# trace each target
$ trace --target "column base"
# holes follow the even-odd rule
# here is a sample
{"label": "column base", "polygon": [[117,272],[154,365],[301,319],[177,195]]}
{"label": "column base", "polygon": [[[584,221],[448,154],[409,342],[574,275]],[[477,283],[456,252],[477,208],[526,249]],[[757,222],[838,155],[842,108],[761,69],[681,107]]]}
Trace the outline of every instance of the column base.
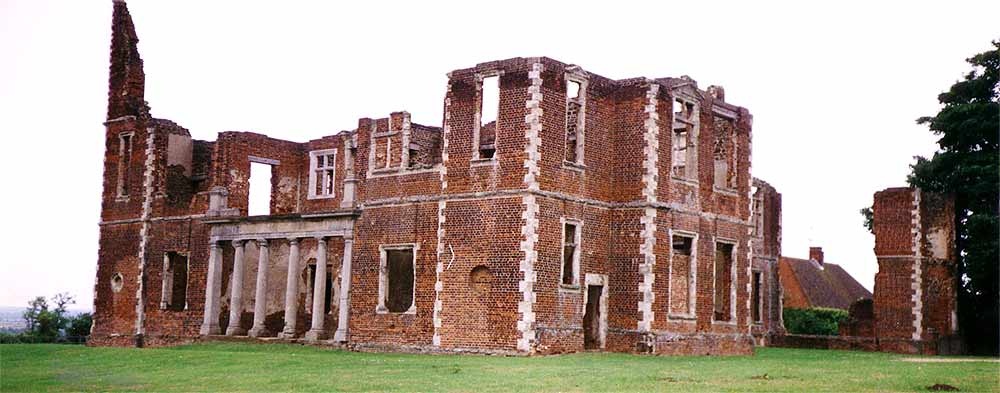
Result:
{"label": "column base", "polygon": [[319,330],[308,330],[305,335],[305,339],[308,341],[317,341],[325,339],[327,335],[325,331]]}
{"label": "column base", "polygon": [[225,335],[230,336],[241,336],[246,335],[246,331],[245,330],[241,328],[236,326],[233,326],[226,329]]}
{"label": "column base", "polygon": [[249,330],[248,335],[250,337],[263,337],[270,336],[270,332],[264,327],[262,326],[258,326],[260,327],[254,327]]}
{"label": "column base", "polygon": [[347,331],[343,329],[339,329],[335,332],[334,336],[334,340],[338,342],[348,342]]}
{"label": "column base", "polygon": [[278,333],[277,337],[283,339],[291,339],[295,338],[295,332],[294,328],[288,328],[286,327],[282,332]]}
{"label": "column base", "polygon": [[213,335],[218,335],[222,333],[219,325],[202,325],[200,331],[200,335],[204,336]]}

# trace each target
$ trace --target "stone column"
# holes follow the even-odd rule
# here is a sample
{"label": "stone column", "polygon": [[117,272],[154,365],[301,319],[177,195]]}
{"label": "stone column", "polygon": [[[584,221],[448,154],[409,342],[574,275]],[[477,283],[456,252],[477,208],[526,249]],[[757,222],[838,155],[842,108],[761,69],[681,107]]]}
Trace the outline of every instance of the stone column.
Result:
{"label": "stone column", "polygon": [[327,244],[326,237],[317,237],[316,269],[314,280],[314,286],[312,308],[312,315],[311,328],[306,334],[305,338],[309,341],[323,340],[326,336],[324,329],[326,291],[326,286]]}
{"label": "stone column", "polygon": [[334,341],[343,342],[348,342],[348,333],[350,310],[350,295],[353,234],[349,232],[344,237],[344,248],[341,272],[340,291],[340,300],[338,320],[338,327],[335,333]]}
{"label": "stone column", "polygon": [[290,247],[288,261],[286,286],[285,297],[285,306],[284,317],[285,323],[283,331],[279,335],[280,338],[293,338],[295,335],[298,306],[298,286],[300,269],[299,266],[299,239],[295,238],[288,238],[289,246]]}
{"label": "stone column", "polygon": [[204,315],[204,321],[200,331],[200,335],[216,335],[221,333],[218,317],[221,287],[222,261],[222,254],[217,240],[210,240],[210,251],[207,276]]}
{"label": "stone column", "polygon": [[226,335],[230,336],[239,335],[244,335],[246,332],[241,327],[241,319],[243,308],[243,303],[242,299],[244,283],[244,270],[245,240],[237,240],[232,243],[235,249],[234,262],[234,269],[232,274],[231,287],[229,326],[226,331]]}
{"label": "stone column", "polygon": [[259,250],[259,254],[255,296],[254,319],[253,325],[248,334],[251,337],[258,337],[270,335],[264,324],[266,316],[267,271],[269,254],[268,243],[266,239],[258,239],[257,242]]}

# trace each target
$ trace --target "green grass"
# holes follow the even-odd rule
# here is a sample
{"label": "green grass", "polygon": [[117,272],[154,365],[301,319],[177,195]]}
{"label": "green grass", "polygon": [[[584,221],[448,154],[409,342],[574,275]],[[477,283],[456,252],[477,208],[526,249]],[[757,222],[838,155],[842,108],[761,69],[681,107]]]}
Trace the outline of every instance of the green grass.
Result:
{"label": "green grass", "polygon": [[646,391],[925,391],[927,386],[939,383],[956,386],[963,391],[1000,391],[1000,363],[980,362],[946,363],[917,363],[900,361],[905,356],[877,353],[769,348],[758,349],[756,356],[730,357],[679,357],[594,353],[539,357],[494,357],[470,355],[426,355],[358,353],[296,345],[270,344],[209,343],[157,349],[96,348],[68,345],[0,345],[0,391],[316,391]]}

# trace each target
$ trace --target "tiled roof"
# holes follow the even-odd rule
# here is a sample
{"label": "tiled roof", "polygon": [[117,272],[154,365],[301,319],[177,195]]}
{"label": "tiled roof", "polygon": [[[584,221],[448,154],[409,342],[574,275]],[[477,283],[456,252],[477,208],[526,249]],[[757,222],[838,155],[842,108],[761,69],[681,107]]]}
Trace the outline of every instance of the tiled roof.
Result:
{"label": "tiled roof", "polygon": [[835,308],[847,310],[851,303],[861,298],[871,298],[872,294],[859,283],[839,265],[828,263],[824,263],[822,267],[815,261],[785,257],[781,257],[780,269],[791,269],[791,274],[782,277],[793,277],[798,283],[811,307],[820,307]]}

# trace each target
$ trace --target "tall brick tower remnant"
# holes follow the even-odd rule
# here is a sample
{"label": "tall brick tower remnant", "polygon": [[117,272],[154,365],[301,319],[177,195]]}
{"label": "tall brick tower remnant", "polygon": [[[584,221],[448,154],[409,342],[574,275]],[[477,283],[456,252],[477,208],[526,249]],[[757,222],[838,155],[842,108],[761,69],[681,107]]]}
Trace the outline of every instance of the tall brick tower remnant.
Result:
{"label": "tall brick tower remnant", "polygon": [[875,235],[875,253],[880,267],[875,279],[874,304],[875,333],[880,351],[934,354],[959,352],[956,315],[956,270],[954,210],[954,200],[951,196],[925,192],[915,188],[889,188],[874,194],[873,230]]}

